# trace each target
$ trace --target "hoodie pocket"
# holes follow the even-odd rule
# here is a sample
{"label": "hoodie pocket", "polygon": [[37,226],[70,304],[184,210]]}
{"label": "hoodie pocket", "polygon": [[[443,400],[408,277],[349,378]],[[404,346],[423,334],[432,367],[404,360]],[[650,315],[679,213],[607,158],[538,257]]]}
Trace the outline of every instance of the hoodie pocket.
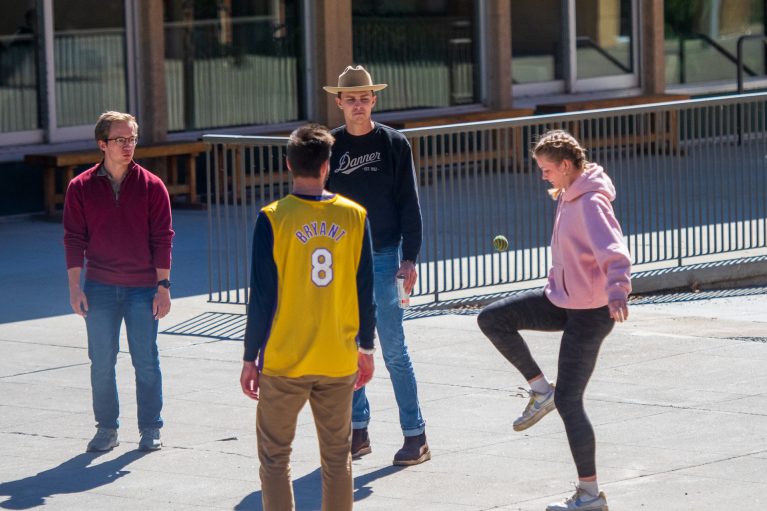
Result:
{"label": "hoodie pocket", "polygon": [[561,290],[567,297],[569,294],[566,283],[564,269],[563,265],[553,265],[554,278],[554,282]]}

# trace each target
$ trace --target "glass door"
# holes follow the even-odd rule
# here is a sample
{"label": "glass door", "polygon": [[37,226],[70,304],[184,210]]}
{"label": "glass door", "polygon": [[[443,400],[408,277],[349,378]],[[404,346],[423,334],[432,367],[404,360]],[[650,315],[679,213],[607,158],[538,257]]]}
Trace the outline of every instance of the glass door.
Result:
{"label": "glass door", "polygon": [[635,87],[639,86],[637,38],[639,22],[638,0],[541,0],[534,2],[523,0],[510,0],[512,21],[512,76],[514,96],[524,96],[584,92]]}
{"label": "glass door", "polygon": [[562,0],[541,0],[534,2],[523,0],[513,0],[511,8],[512,26],[512,82],[515,95],[538,95],[564,92],[568,67],[566,63],[569,56],[567,34],[567,2]]}
{"label": "glass door", "polygon": [[106,2],[99,0],[43,0],[45,19],[45,40],[47,100],[47,120],[50,142],[56,142],[92,138],[92,127],[100,114],[108,110],[129,111],[134,108],[135,102],[129,100],[129,78],[133,53],[128,34],[133,34],[133,4],[132,0],[117,0]]}
{"label": "glass door", "polygon": [[27,133],[33,136],[34,131],[41,128],[38,105],[38,62],[37,41],[38,26],[37,9],[35,3],[13,2],[3,7],[5,16],[0,21],[0,131],[3,135]]}
{"label": "glass door", "polygon": [[415,2],[410,1],[352,0],[353,61],[366,67],[377,82],[390,84],[385,93],[379,96],[376,111],[447,107],[474,103],[478,101],[479,64],[475,49],[478,3],[468,0]]}
{"label": "glass door", "polygon": [[571,70],[572,92],[580,92],[638,86],[636,38],[638,27],[638,8],[635,0],[569,0],[571,27],[571,60],[574,64]]}

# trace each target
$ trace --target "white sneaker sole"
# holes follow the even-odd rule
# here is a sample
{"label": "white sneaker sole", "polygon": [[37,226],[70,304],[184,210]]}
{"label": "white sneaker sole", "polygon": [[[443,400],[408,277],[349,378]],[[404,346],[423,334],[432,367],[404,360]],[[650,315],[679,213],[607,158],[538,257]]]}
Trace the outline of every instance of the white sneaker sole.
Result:
{"label": "white sneaker sole", "polygon": [[[578,511],[609,511],[608,505],[606,503],[604,506],[590,507],[584,507],[579,509]],[[550,511],[554,508],[547,507],[547,511]]]}
{"label": "white sneaker sole", "polygon": [[525,422],[519,423],[515,423],[513,426],[514,431],[520,432],[525,430],[531,427],[540,421],[545,416],[556,408],[553,398],[549,403],[540,409],[536,414],[532,416]]}

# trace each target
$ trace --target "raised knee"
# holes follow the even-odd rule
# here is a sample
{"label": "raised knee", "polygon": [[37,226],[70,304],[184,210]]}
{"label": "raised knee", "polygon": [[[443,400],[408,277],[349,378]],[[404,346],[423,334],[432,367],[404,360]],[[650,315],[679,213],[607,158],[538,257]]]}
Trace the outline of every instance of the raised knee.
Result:
{"label": "raised knee", "polygon": [[558,387],[556,387],[554,397],[555,405],[560,414],[563,415],[582,409],[582,394],[578,394],[562,390]]}
{"label": "raised knee", "polygon": [[487,334],[488,332],[496,323],[495,315],[492,309],[485,307],[480,312],[477,318],[477,322],[480,329],[483,333]]}

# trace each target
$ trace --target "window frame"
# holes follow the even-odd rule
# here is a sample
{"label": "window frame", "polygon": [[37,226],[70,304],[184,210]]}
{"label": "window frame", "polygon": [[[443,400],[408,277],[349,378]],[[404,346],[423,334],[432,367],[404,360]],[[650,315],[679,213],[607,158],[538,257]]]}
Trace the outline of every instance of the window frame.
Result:
{"label": "window frame", "polygon": [[[54,25],[53,4],[54,0],[38,0],[38,33],[43,35],[37,39],[39,79],[37,85],[41,127],[37,129],[4,133],[0,147],[24,145],[45,144],[89,140],[93,137],[93,124],[62,127],[58,125],[54,47]],[[137,112],[137,72],[136,68],[138,0],[123,0],[125,12],[125,54],[126,92],[127,112]]]}
{"label": "window frame", "polygon": [[[563,40],[566,44],[563,79],[512,85],[512,96],[517,97],[562,94],[585,93],[599,91],[627,89],[637,88],[640,84],[640,21],[639,0],[631,0],[632,18],[631,26],[632,32],[632,42],[631,55],[633,72],[624,74],[589,78],[577,79],[576,14],[576,0],[562,0],[562,11],[565,15],[562,21]],[[512,79],[514,65],[512,56]],[[512,8],[512,17],[514,12]]]}

